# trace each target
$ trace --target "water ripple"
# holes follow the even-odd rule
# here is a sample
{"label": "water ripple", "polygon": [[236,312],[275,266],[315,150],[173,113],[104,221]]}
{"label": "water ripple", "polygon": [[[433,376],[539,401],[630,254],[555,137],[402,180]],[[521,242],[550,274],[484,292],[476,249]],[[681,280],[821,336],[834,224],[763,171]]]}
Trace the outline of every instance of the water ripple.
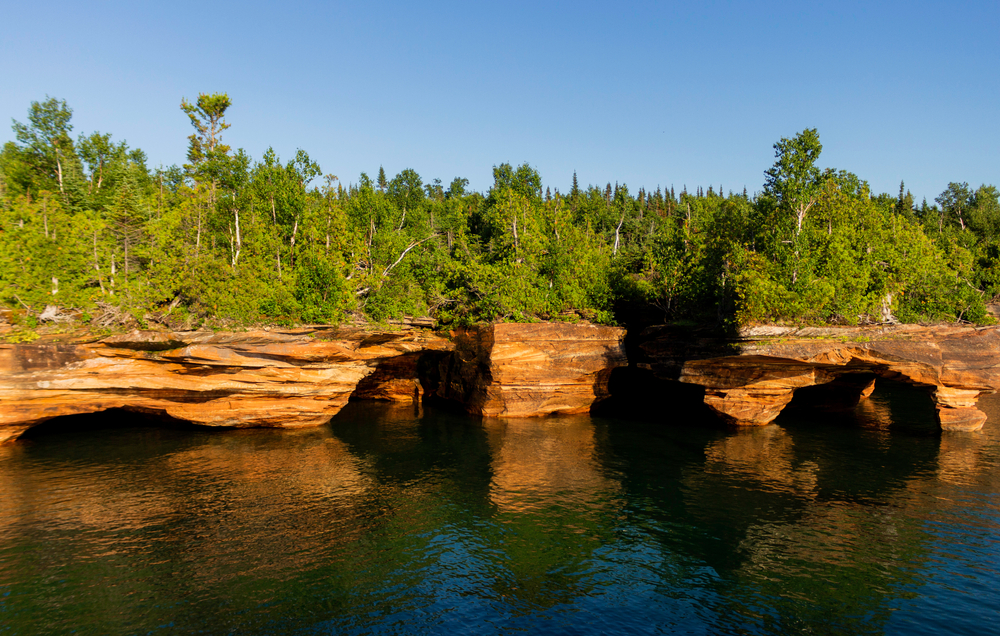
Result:
{"label": "water ripple", "polygon": [[0,634],[66,633],[401,634],[536,632],[559,634],[639,633],[650,634],[920,633],[989,631],[998,618],[994,592],[1000,580],[1000,434],[988,426],[980,436],[889,435],[869,421],[826,427],[803,421],[742,432],[581,417],[481,422],[445,414],[370,407],[346,411],[331,427],[309,431],[216,433],[139,427],[64,431],[0,449]]}

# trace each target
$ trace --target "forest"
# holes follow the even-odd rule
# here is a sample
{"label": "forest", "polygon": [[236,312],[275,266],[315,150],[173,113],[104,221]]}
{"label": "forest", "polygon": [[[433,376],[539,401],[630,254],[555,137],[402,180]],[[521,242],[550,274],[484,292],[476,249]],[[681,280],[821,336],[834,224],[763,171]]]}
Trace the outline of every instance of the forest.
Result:
{"label": "forest", "polygon": [[852,172],[817,167],[822,147],[817,129],[807,129],[774,143],[774,162],[757,193],[723,191],[722,186],[631,191],[625,184],[572,185],[564,191],[547,185],[531,165],[495,165],[493,184],[486,193],[469,191],[467,178],[425,180],[411,168],[390,177],[380,168],[348,184],[322,171],[304,150],[283,159],[270,149],[257,159],[224,144],[230,98],[219,92],[182,101],[179,115],[192,123],[186,165],[153,169],[146,154],[107,133],[73,134],[72,111],[66,102],[50,97],[30,105],[25,122],[13,121],[13,138],[0,151],[0,303],[9,322],[34,328],[43,320],[76,320],[102,327],[130,324],[220,328],[432,318],[441,326],[491,321],[581,320],[618,325],[639,314],[657,322],[684,322],[730,328],[759,323],[842,324],[957,321],[991,323],[987,306],[1000,292],[1000,193],[995,186],[953,182],[932,202],[916,202],[901,182],[898,194],[872,193],[867,182]]}

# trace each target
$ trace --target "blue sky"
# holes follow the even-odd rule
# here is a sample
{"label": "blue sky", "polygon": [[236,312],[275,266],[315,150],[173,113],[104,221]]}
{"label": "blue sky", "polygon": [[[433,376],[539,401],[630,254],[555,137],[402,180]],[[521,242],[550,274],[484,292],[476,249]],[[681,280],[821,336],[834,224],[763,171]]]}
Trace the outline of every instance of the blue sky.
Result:
{"label": "blue sky", "polygon": [[[725,189],[758,191],[773,160],[772,143],[808,127],[818,127],[824,147],[819,165],[853,171],[879,191],[895,193],[902,178],[917,198],[933,199],[951,181],[1000,184],[1000,3],[994,2],[707,2],[303,3],[8,3],[0,12],[0,119],[25,121],[29,103],[49,95],[68,100],[76,132],[106,131],[146,151],[152,166],[183,163],[190,127],[178,104],[203,92],[227,92],[233,100],[226,142],[259,158],[270,145],[285,159],[301,148],[344,183],[356,182],[362,170],[374,176],[382,164],[390,176],[410,166],[426,181],[466,176],[476,190],[489,188],[494,164],[528,162],[540,171],[545,185],[567,190],[575,169],[582,184],[627,183],[633,193],[642,188],[723,185]],[[14,137],[5,124],[0,141]]]}

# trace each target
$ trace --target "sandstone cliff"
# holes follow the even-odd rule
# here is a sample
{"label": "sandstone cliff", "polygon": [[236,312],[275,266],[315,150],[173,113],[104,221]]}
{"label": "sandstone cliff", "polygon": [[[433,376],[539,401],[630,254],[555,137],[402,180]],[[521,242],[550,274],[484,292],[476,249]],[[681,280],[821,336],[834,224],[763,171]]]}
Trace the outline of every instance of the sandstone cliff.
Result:
{"label": "sandstone cliff", "polygon": [[396,331],[366,331],[358,328],[316,329],[238,333],[191,333],[135,332],[92,342],[0,345],[0,441],[13,439],[34,425],[56,417],[116,408],[161,415],[202,425],[230,427],[302,427],[324,424],[352,398],[407,402],[424,400],[429,394],[462,402],[473,414],[521,417],[584,412],[608,395],[608,379],[613,368],[625,364],[621,329],[573,324],[501,324],[456,330],[449,339],[423,329],[406,328]]}
{"label": "sandstone cliff", "polygon": [[651,361],[650,368],[659,376],[705,387],[705,403],[726,419],[741,425],[766,424],[775,418],[799,388],[836,383],[849,394],[853,387],[855,400],[872,391],[871,379],[879,377],[905,381],[929,392],[935,401],[942,429],[973,430],[980,428],[987,417],[975,407],[980,394],[993,393],[1000,385],[1000,329],[994,327],[897,325],[872,327],[790,328],[771,326],[745,330],[741,338],[730,340],[679,333],[668,328],[651,329],[642,348]]}
{"label": "sandstone cliff", "polygon": [[[162,415],[203,425],[237,427],[297,427],[324,424],[351,398],[412,402],[431,396],[460,403],[471,413],[484,416],[522,417],[585,412],[608,396],[611,371],[626,364],[623,329],[582,324],[490,324],[455,330],[446,338],[427,330],[369,331],[351,327],[229,334],[139,332],[88,342],[0,345],[0,441],[15,438],[29,427],[55,417],[117,408]],[[987,418],[976,406],[977,398],[1000,387],[1000,328],[909,326],[850,328],[756,328],[733,340],[665,327],[647,330],[641,348],[648,361],[640,363],[660,377],[703,387],[705,404],[735,424],[764,424],[774,420],[798,389],[821,384],[848,404],[869,395],[877,378],[901,379],[927,391],[934,399],[942,429],[975,430]]]}
{"label": "sandstone cliff", "polygon": [[428,331],[413,329],[376,333],[346,328],[317,331],[253,332],[235,334],[135,332],[90,343],[0,345],[0,441],[17,437],[31,426],[55,417],[118,408],[167,416],[203,425],[235,427],[300,427],[325,423],[344,406],[360,380],[373,372],[380,362],[413,352],[451,349],[449,341]]}
{"label": "sandstone cliff", "polygon": [[442,361],[437,396],[461,403],[471,413],[487,416],[522,417],[587,412],[595,403],[608,398],[608,380],[613,369],[627,364],[623,345],[624,329],[582,324],[537,323],[533,324],[495,324],[452,331],[455,353]]}

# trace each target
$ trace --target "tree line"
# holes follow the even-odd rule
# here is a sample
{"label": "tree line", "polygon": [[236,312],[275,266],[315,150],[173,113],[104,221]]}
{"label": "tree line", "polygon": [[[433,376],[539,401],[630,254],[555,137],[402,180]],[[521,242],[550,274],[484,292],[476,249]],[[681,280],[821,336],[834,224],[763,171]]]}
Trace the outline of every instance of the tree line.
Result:
{"label": "tree line", "polygon": [[184,324],[331,323],[361,319],[381,321],[409,316],[431,316],[441,324],[568,319],[612,323],[637,310],[664,321],[686,320],[726,326],[768,322],[852,324],[903,321],[991,321],[985,306],[1000,293],[1000,194],[994,186],[953,182],[934,202],[917,204],[901,182],[898,195],[872,193],[867,182],[850,172],[817,167],[822,147],[817,130],[808,129],[774,144],[775,158],[759,193],[724,192],[721,186],[631,192],[625,184],[580,187],[575,176],[567,192],[546,187],[532,166],[503,164],[493,168],[494,183],[485,194],[468,190],[468,179],[425,181],[411,168],[389,178],[383,169],[348,185],[321,170],[303,149],[283,160],[271,149],[257,160],[223,143],[231,99],[225,94],[204,94],[180,107],[192,125],[186,165],[151,170],[145,153],[103,132],[72,136],[72,109],[55,97],[31,103],[26,123],[13,122],[14,138],[0,151],[0,303],[29,323],[49,305],[75,311],[85,320],[111,308],[138,321],[165,320]]}

